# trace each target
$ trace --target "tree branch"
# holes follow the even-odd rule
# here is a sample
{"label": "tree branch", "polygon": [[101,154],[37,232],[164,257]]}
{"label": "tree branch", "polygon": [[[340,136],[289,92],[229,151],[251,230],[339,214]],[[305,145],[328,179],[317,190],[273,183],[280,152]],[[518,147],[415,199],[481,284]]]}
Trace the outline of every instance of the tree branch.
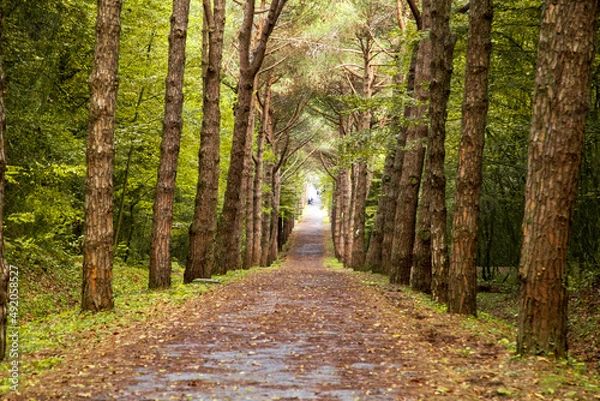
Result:
{"label": "tree branch", "polygon": [[412,13],[415,19],[415,21],[417,25],[418,30],[422,30],[422,21],[421,14],[415,2],[415,0],[407,0],[408,3]]}
{"label": "tree branch", "polygon": [[283,63],[284,62],[291,56],[289,54],[278,61],[274,63],[274,64],[259,71],[259,75],[260,74],[271,71],[272,70]]}
{"label": "tree branch", "polygon": [[456,10],[457,13],[461,13],[464,14],[468,12],[470,8],[470,2],[465,5],[461,7]]}
{"label": "tree branch", "polygon": [[318,149],[319,148],[315,148],[305,157],[303,161],[296,166],[292,172],[288,174],[288,172],[291,170],[289,169],[283,172],[282,173],[281,177],[282,183],[287,179],[295,174],[308,160]]}
{"label": "tree branch", "polygon": [[207,22],[208,26],[212,29],[214,29],[214,19],[210,0],[203,0],[203,2],[204,16]]}
{"label": "tree branch", "polygon": [[318,154],[322,165],[325,170],[330,177],[335,181],[337,181],[337,178],[326,164],[326,163],[323,156],[323,152],[319,150]]}

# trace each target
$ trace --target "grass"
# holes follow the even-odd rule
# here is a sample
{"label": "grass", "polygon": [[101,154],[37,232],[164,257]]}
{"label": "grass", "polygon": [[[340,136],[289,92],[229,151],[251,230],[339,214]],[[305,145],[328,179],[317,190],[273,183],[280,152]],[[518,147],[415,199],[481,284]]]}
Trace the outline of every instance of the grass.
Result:
{"label": "grass", "polygon": [[[19,373],[22,381],[32,374],[39,374],[63,362],[59,351],[83,342],[90,344],[101,342],[105,338],[135,322],[142,322],[157,315],[171,306],[180,304],[193,297],[211,290],[211,285],[195,283],[183,285],[183,268],[177,264],[173,265],[172,285],[171,289],[160,291],[147,289],[148,273],[146,268],[128,266],[117,262],[113,269],[113,288],[115,307],[113,312],[95,313],[81,312],[74,294],[79,294],[81,265],[75,263],[72,267],[65,267],[60,273],[47,274],[37,271],[30,275],[21,274],[20,291],[20,315],[21,323],[18,328],[19,338]],[[10,391],[11,383],[8,376],[12,361],[7,354],[7,360],[0,364],[0,395]],[[225,285],[245,277],[251,270],[229,271],[225,276],[215,276]]]}
{"label": "grass", "polygon": [[[569,318],[569,340],[570,354],[575,355],[559,363],[581,373],[588,371],[594,374],[600,374],[600,318],[600,292],[598,284],[593,284],[592,279],[570,289]],[[511,353],[516,354],[516,327],[519,307],[518,300],[518,280],[509,267],[499,270],[498,280],[490,283],[495,292],[480,292],[477,297],[478,313],[478,318],[467,317],[460,326],[471,331],[477,335],[500,339],[497,343],[508,349]],[[446,307],[432,300],[430,296],[414,291],[409,287],[400,287],[400,291],[415,301],[415,305],[440,313],[446,312]],[[366,272],[360,272],[350,271],[351,274],[359,275],[363,284],[385,288],[388,284],[388,276]],[[343,263],[331,256],[325,260],[325,266],[331,269],[340,270],[344,269]],[[328,242],[328,254],[333,255],[333,245]]]}
{"label": "grass", "polygon": [[[460,327],[475,336],[504,347],[512,356],[511,360],[525,366],[530,366],[532,370],[539,372],[539,377],[536,381],[542,389],[538,394],[541,399],[581,400],[581,390],[588,394],[597,394],[600,389],[600,372],[587,364],[573,357],[556,361],[540,356],[519,356],[516,352],[516,318],[518,310],[517,298],[514,291],[507,293],[483,293],[478,296],[479,311],[477,317],[463,317],[459,322]],[[570,321],[571,331],[570,346],[580,358],[581,354],[580,349],[586,345],[580,339],[585,339],[588,345],[597,340],[594,336],[600,334],[598,315],[600,311],[600,291],[596,291],[597,299],[590,299],[589,290],[572,293],[570,311],[575,314]],[[446,313],[446,307],[436,302],[428,295],[414,291],[408,287],[394,287],[396,291],[401,291],[405,296],[413,301],[412,305],[420,314],[427,315],[431,314],[436,315],[443,320],[444,316],[451,316]],[[387,276],[365,272],[347,271],[353,275],[357,275],[362,284],[379,287],[382,292],[390,289]],[[333,269],[343,269],[343,265],[333,257],[326,261],[326,266]],[[468,356],[474,351],[468,347],[455,349],[456,354]],[[501,387],[497,394],[503,397],[519,396]],[[584,315],[586,324],[576,324]],[[586,305],[585,314],[576,308],[582,308],[582,303]],[[595,319],[590,318],[590,311],[595,311]],[[520,377],[521,372],[515,372],[515,377]],[[559,392],[564,398],[555,398]],[[596,333],[593,337],[590,332]],[[587,294],[588,298],[583,297]]]}
{"label": "grass", "polygon": [[344,269],[343,263],[340,262],[337,258],[333,257],[329,257],[325,259],[324,263],[325,267],[331,269],[336,270],[340,270]]}

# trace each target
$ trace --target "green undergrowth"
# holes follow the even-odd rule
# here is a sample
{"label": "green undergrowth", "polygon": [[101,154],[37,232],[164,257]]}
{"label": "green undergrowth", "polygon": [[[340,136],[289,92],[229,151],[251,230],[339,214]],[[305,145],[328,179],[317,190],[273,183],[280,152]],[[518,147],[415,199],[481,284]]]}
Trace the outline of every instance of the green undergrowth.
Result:
{"label": "green undergrowth", "polygon": [[338,260],[337,258],[333,257],[327,257],[324,262],[325,267],[335,270],[340,270],[344,269],[343,263]]}
{"label": "green undergrowth", "polygon": [[[45,277],[42,271],[27,277],[20,272],[22,278],[19,284],[20,317],[18,349],[19,353],[19,372],[21,384],[29,375],[41,373],[63,362],[60,356],[60,349],[68,349],[79,344],[95,344],[136,322],[142,322],[166,312],[168,307],[180,304],[193,297],[211,290],[216,284],[203,284],[199,283],[183,284],[183,267],[173,263],[172,286],[169,290],[147,290],[148,276],[148,269],[140,266],[128,266],[122,263],[116,263],[113,269],[113,289],[115,308],[112,312],[98,313],[81,312],[78,305],[81,282],[81,264],[74,264],[72,268],[66,268],[58,277],[56,273]],[[12,360],[8,354],[6,361],[0,363],[0,395],[10,391],[11,383],[8,376]],[[255,269],[231,271],[225,275],[213,277],[225,285],[239,280]],[[45,283],[53,279],[60,280],[51,286]],[[40,283],[30,283],[34,279]],[[273,268],[280,264],[276,263]]]}

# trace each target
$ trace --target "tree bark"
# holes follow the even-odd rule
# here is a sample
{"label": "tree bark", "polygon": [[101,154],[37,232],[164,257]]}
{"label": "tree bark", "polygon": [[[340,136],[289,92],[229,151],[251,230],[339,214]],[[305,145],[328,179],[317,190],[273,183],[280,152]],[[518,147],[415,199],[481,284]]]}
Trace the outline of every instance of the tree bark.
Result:
{"label": "tree bark", "polygon": [[[254,247],[254,204],[253,200],[254,186],[254,169],[249,158],[247,159],[247,163],[245,175],[246,201],[245,209],[246,213],[245,226],[245,242],[244,253],[243,268],[248,269],[252,267],[252,254]],[[252,145],[252,140],[248,142]]]}
{"label": "tree bark", "polygon": [[415,236],[413,268],[410,280],[411,288],[427,294],[431,294],[432,272],[431,226],[432,217],[430,212],[432,193],[432,178],[431,163],[426,159],[423,182],[417,216],[417,227]]}
{"label": "tree bark", "polygon": [[[366,209],[369,187],[368,173],[369,166],[367,160],[359,160],[356,164],[355,174],[354,177],[356,190],[354,196],[354,211],[353,242],[351,267],[356,270],[365,270],[366,266],[366,234],[365,230],[366,218]],[[372,43],[368,35],[366,38],[358,39],[361,45],[363,60],[363,70],[361,96],[364,99],[369,99],[373,97],[373,87],[375,79],[375,69],[373,65]],[[360,113],[357,128],[363,137],[371,130],[372,110],[368,109]],[[364,143],[359,143],[358,146],[364,147]]]}
{"label": "tree bark", "polygon": [[550,0],[545,2],[541,23],[537,70],[535,83],[533,115],[528,153],[528,169],[525,197],[525,210],[523,224],[523,241],[519,270],[521,302],[518,324],[517,351],[522,354],[551,354],[558,358],[566,356],[567,308],[566,263],[571,222],[576,196],[578,178],[581,162],[586,119],[589,107],[589,85],[594,52],[598,0]]}
{"label": "tree bark", "polygon": [[262,219],[263,214],[262,210],[263,204],[263,187],[265,176],[264,156],[266,137],[272,136],[271,102],[271,79],[267,79],[263,102],[263,108],[261,122],[261,126],[258,134],[257,143],[257,149],[255,163],[254,192],[253,196],[254,218],[254,237],[252,255],[252,265],[255,266],[260,264],[262,249],[262,230],[263,226]]}
{"label": "tree bark", "polygon": [[88,132],[86,189],[83,258],[82,310],[97,311],[112,310],[114,306],[112,290],[113,246],[113,187],[115,108],[118,84],[118,66],[121,0],[98,0],[94,66],[89,82],[91,94]]}
{"label": "tree bark", "polygon": [[252,159],[252,150],[255,126],[256,115],[255,110],[255,102],[254,97],[251,103],[251,112],[248,127],[246,147],[246,162],[244,174],[245,177],[243,191],[246,200],[245,239],[245,244],[243,268],[249,269],[252,265],[252,255],[254,247],[254,229],[255,227],[254,220],[254,164]]}
{"label": "tree bark", "polygon": [[450,86],[453,67],[453,54],[456,37],[450,29],[450,18],[451,0],[440,0],[432,3],[432,21],[431,38],[432,46],[430,119],[431,125],[428,145],[429,163],[431,171],[431,202],[430,206],[431,222],[431,247],[432,295],[435,300],[442,303],[446,302],[447,296],[449,262],[446,237],[447,233],[446,188],[446,181],[444,169],[445,163],[445,148],[447,105],[450,93]]}
{"label": "tree bark", "polygon": [[[385,160],[382,181],[382,186],[378,203],[376,216],[368,247],[366,258],[366,270],[378,273],[385,273],[384,264],[382,258],[384,252],[383,245],[386,228],[386,223],[389,225],[388,219],[393,217],[395,213],[395,188],[392,183],[398,183],[394,176],[395,172],[394,165],[396,154],[399,150],[401,153],[404,149],[398,149],[398,144],[391,143]],[[402,0],[397,0],[396,4],[397,22],[401,32],[405,32],[406,28],[404,21],[404,15]],[[411,79],[414,86],[414,51],[406,81],[408,85]],[[404,78],[399,72],[394,75],[395,84],[399,86],[404,82]],[[392,128],[401,126],[397,122],[397,118],[392,117],[394,122]],[[401,45],[397,52],[402,53],[407,50]],[[407,85],[407,94],[412,92],[414,88]]]}
{"label": "tree bark", "polygon": [[220,104],[220,87],[225,17],[225,0],[213,0],[212,8],[210,0],[204,0],[203,69],[203,117],[199,155],[199,165],[197,190],[193,220],[189,232],[189,246],[184,277],[184,283],[190,283],[196,278],[209,278],[215,268],[214,263],[215,238],[217,219],[220,153],[220,127],[221,123]]}
{"label": "tree bark", "polygon": [[[392,270],[391,260],[391,256],[395,231],[395,218],[398,192],[402,173],[406,143],[407,126],[401,122],[399,117],[395,124],[399,131],[396,140],[396,148],[390,180],[388,198],[383,210],[384,215],[383,234],[381,249],[381,266],[379,270],[385,274],[390,274]],[[406,91],[409,96],[414,97],[414,92],[415,74],[418,51],[418,42],[412,50],[411,61],[406,80],[407,87]],[[415,105],[407,105],[404,109],[403,116],[406,121],[413,112]]]}
{"label": "tree bark", "polygon": [[462,136],[459,151],[458,169],[456,181],[456,196],[452,238],[452,250],[448,288],[448,312],[476,315],[477,259],[477,243],[480,195],[482,182],[482,161],[488,105],[487,89],[491,50],[491,29],[493,13],[491,0],[472,2],[469,12],[469,32],[467,48],[467,59],[465,89],[462,110]]}
{"label": "tree bark", "polygon": [[348,267],[352,248],[351,209],[351,188],[352,184],[349,169],[342,167],[339,174],[339,180],[341,187],[341,192],[342,228],[343,250],[343,255],[342,262],[345,267]]}
{"label": "tree bark", "polygon": [[268,266],[269,244],[271,233],[271,211],[273,207],[273,183],[272,183],[274,171],[274,164],[270,162],[265,164],[265,180],[269,185],[269,192],[264,193],[263,200],[262,226],[261,239],[261,251],[260,266]]}
{"label": "tree bark", "polygon": [[338,182],[337,176],[333,184],[335,185],[333,198],[332,213],[331,222],[332,220],[332,237],[334,244],[335,257],[339,260],[342,260],[343,250],[342,221],[342,211],[341,207],[342,203],[341,196],[342,198],[341,186]]}
{"label": "tree bark", "polygon": [[386,157],[383,171],[381,192],[378,204],[377,212],[366,256],[365,265],[365,270],[377,273],[383,273],[381,257],[382,257],[382,245],[384,233],[386,210],[389,206],[390,202],[390,193],[393,192],[390,186],[392,179],[392,172],[394,164],[395,154],[395,149],[391,148]]}
{"label": "tree bark", "polygon": [[351,268],[355,270],[365,270],[365,260],[366,256],[365,241],[366,206],[368,194],[368,163],[365,161],[361,161],[356,164],[354,178],[355,182],[354,205],[354,218],[351,263]]}
{"label": "tree bark", "polygon": [[235,117],[231,158],[222,214],[217,224],[216,257],[219,268],[223,273],[230,269],[241,269],[241,234],[244,211],[244,169],[247,151],[247,133],[254,87],[254,79],[262,64],[264,58],[268,40],[287,0],[272,0],[267,18],[263,27],[256,47],[251,52],[252,32],[254,13],[254,0],[248,0],[245,5],[244,18],[239,36],[240,60],[240,74],[237,91],[237,101],[234,112]]}
{"label": "tree bark", "polygon": [[7,165],[5,146],[6,120],[6,112],[4,104],[4,96],[6,89],[6,84],[5,75],[3,67],[3,54],[2,50],[4,21],[4,17],[2,7],[0,7],[0,360],[4,360],[6,353],[6,346],[9,294],[9,267],[4,257],[3,214],[4,206],[5,184],[5,173]]}
{"label": "tree bark", "polygon": [[[425,149],[423,143],[428,134],[428,124],[425,119],[427,111],[426,103],[429,98],[429,92],[428,85],[430,80],[431,58],[431,40],[426,37],[420,41],[417,58],[415,74],[415,98],[419,104],[414,108],[410,119],[412,123],[407,132],[406,148],[397,198],[395,221],[396,227],[391,255],[391,261],[392,271],[390,277],[390,283],[409,285],[413,255],[418,197],[423,169],[423,162]],[[422,0],[422,24],[424,32],[429,30],[431,25],[431,0]]]}
{"label": "tree bark", "polygon": [[281,194],[281,185],[282,185],[280,169],[274,171],[272,184],[273,192],[273,199],[270,224],[270,235],[268,249],[267,266],[269,266],[277,259],[279,240],[279,213]]}
{"label": "tree bark", "polygon": [[169,51],[168,72],[166,80],[165,109],[165,115],[163,125],[163,136],[161,146],[161,158],[159,166],[153,214],[152,236],[150,253],[149,288],[169,288],[171,283],[170,239],[172,226],[177,167],[183,121],[182,114],[184,98],[183,92],[186,52],[186,42],[190,0],[173,0],[173,6],[169,39]]}

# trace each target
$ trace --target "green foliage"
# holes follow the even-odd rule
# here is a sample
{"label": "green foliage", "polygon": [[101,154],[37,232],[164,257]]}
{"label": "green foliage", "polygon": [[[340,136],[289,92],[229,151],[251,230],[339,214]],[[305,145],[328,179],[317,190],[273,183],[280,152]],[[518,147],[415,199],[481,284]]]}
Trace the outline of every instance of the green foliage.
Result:
{"label": "green foliage", "polygon": [[303,184],[305,181],[303,176],[296,174],[282,184],[279,214],[283,219],[292,219],[301,215],[304,206],[301,202],[302,193],[300,189],[303,188]]}
{"label": "green foliage", "polygon": [[600,280],[600,237],[600,186],[600,121],[598,117],[600,106],[598,95],[600,88],[600,63],[596,62],[592,85],[592,97],[590,118],[588,119],[580,177],[577,202],[573,222],[572,235],[569,249],[572,266],[570,273],[577,279],[586,278],[585,283],[593,285]]}
{"label": "green foliage", "polygon": [[334,257],[330,257],[325,259],[324,263],[327,268],[335,270],[340,270],[344,269],[343,263],[338,260],[338,259]]}
{"label": "green foliage", "polygon": [[3,42],[3,59],[7,82],[5,101],[7,113],[7,129],[6,145],[9,163],[5,204],[5,227],[6,237],[23,242],[31,242],[48,249],[59,245],[74,252],[79,248],[83,214],[84,155],[87,121],[87,108],[88,98],[87,79],[91,70],[92,58],[94,9],[91,1],[79,2],[76,7],[73,1],[52,0],[43,2],[5,1],[2,6],[5,11],[5,20]]}
{"label": "green foliage", "polygon": [[[484,277],[491,280],[490,270],[494,266],[517,266],[520,254],[521,231],[528,142],[540,16],[539,1],[507,0],[494,5],[494,22],[492,30],[492,56],[489,80],[489,109],[484,152],[483,183],[481,195],[478,262],[486,270]],[[458,38],[454,54],[454,65],[447,128],[446,174],[448,178],[447,198],[450,218],[453,212],[456,174],[461,127],[461,104],[464,93],[464,78],[466,62],[466,46],[468,23],[467,16],[452,14],[452,27]]]}

